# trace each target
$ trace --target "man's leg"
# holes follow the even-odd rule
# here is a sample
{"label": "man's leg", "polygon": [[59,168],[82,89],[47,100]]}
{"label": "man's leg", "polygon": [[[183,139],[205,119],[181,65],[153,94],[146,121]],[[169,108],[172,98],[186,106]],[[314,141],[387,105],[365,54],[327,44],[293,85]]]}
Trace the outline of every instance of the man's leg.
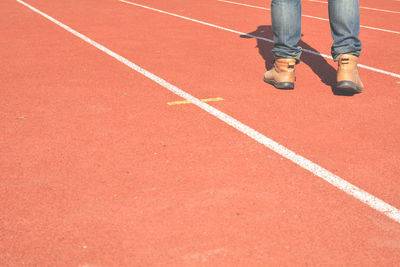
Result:
{"label": "man's leg", "polygon": [[331,49],[332,56],[336,62],[339,58],[339,55],[344,54],[351,54],[359,57],[361,50],[361,41],[359,40],[360,26],[359,4],[358,0],[329,0],[329,5],[328,5],[331,30],[331,34],[333,38],[334,42]]}
{"label": "man's leg", "polygon": [[301,52],[301,48],[297,45],[301,37],[301,0],[272,0],[271,5],[271,14],[272,26],[274,38],[274,47],[272,51],[273,55],[277,58],[295,58],[299,60]]}
{"label": "man's leg", "polygon": [[264,77],[264,81],[275,86],[276,88],[283,89],[293,89],[295,78],[294,66],[299,60],[301,53],[301,48],[296,44],[299,42],[301,35],[301,0],[272,0],[271,7],[271,12],[272,26],[274,38],[274,45],[272,52],[275,58],[274,67],[265,73]]}
{"label": "man's leg", "polygon": [[339,61],[338,65],[337,84],[337,89],[347,91],[353,93],[359,93],[363,90],[363,85],[358,75],[357,65],[358,63],[358,57],[361,51],[361,42],[359,39],[360,25],[359,4],[358,0],[329,0],[329,13],[331,32],[334,42],[331,48],[331,54],[335,61]]}

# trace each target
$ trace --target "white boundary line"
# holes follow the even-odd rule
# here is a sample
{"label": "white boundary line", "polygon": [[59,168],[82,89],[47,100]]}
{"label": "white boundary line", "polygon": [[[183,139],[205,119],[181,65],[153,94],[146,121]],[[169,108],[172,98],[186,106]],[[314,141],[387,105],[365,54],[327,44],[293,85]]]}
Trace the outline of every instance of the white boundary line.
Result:
{"label": "white boundary line", "polygon": [[[235,2],[224,0],[217,0],[215,1],[223,2],[231,4],[249,7],[259,9],[265,10],[269,10],[270,11],[272,9],[265,8],[263,7],[250,5],[237,2]],[[396,34],[400,34],[400,32],[398,31],[389,30],[385,29],[368,26],[360,25],[361,28],[365,28],[373,30],[381,31]],[[324,21],[329,21],[329,19],[312,16],[303,14],[302,16],[304,17],[311,18]]]}
{"label": "white boundary line", "polygon": [[348,182],[309,160],[299,155],[253,129],[230,116],[203,102],[199,99],[189,94],[152,73],[144,69],[100,44],[73,29],[30,5],[20,0],[15,0],[18,2],[49,20],[77,37],[81,39],[134,70],[162,86],[177,95],[191,102],[200,108],[229,125],[256,141],[286,158],[320,178],[364,203],[379,212],[385,215],[400,224],[400,210]]}
{"label": "white boundary line", "polygon": [[[360,9],[365,9],[369,10],[385,12],[389,13],[393,13],[400,14],[400,11],[387,10],[383,9],[373,8],[368,7],[360,6]],[[307,1],[312,2],[328,4],[328,2],[326,1],[313,0],[309,0]]]}
{"label": "white boundary line", "polygon": [[[254,38],[272,43],[273,43],[273,40],[256,36],[227,28],[213,24],[194,19],[180,15],[165,11],[150,7],[131,2],[123,0],[117,0],[119,1],[128,4],[158,12],[176,17],[194,22],[226,31],[241,35],[245,35],[249,37]],[[376,72],[384,74],[398,78],[400,78],[400,74],[395,73],[376,68],[370,67],[362,64],[358,64],[358,67],[370,70]],[[327,55],[303,48],[303,50],[302,51],[327,58],[332,59],[332,57],[328,55]]]}

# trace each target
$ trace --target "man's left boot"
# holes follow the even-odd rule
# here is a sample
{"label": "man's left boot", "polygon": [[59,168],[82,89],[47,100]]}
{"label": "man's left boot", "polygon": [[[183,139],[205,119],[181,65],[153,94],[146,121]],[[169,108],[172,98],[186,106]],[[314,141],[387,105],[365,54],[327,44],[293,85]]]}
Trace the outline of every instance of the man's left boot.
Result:
{"label": "man's left boot", "polygon": [[279,58],[275,60],[273,67],[264,74],[264,81],[270,84],[279,89],[294,89],[294,83],[296,79],[295,76],[295,72],[296,58]]}
{"label": "man's left boot", "polygon": [[338,65],[337,78],[337,82],[336,89],[346,92],[351,93],[361,93],[363,89],[363,85],[358,74],[357,63],[358,65],[358,57],[350,54],[342,54],[339,58]]}

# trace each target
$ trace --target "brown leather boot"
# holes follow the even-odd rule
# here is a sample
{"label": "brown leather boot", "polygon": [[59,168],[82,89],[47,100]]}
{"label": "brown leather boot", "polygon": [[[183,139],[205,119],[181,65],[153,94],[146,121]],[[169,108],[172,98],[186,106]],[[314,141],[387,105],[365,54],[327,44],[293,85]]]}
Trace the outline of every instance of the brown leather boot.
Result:
{"label": "brown leather boot", "polygon": [[274,86],[279,89],[294,89],[295,75],[295,69],[296,59],[292,58],[280,58],[275,60],[273,68],[265,73],[264,77],[264,81]]}
{"label": "brown leather boot", "polygon": [[339,58],[338,64],[337,79],[337,84],[336,88],[341,91],[344,91],[350,93],[361,93],[363,89],[363,85],[359,77],[357,67],[358,61],[358,57],[353,55],[347,54],[342,54]]}

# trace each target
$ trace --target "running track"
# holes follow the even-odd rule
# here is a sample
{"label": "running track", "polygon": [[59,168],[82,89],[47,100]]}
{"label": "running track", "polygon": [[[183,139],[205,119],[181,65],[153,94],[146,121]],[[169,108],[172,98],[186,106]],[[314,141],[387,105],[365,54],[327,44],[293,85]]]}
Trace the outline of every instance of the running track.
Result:
{"label": "running track", "polygon": [[[182,98],[72,34],[15,0],[4,0],[0,4],[2,34],[1,99],[0,262],[5,266],[249,266],[293,265],[396,266],[400,261],[400,222],[371,207],[213,116],[194,104],[167,105]],[[208,104],[388,204],[396,210],[400,209],[400,118],[400,63],[400,40],[400,14],[361,8],[361,25],[387,30],[362,29],[363,53],[359,63],[371,69],[359,68],[365,87],[365,93],[351,97],[335,95],[330,88],[335,74],[335,63],[314,53],[329,55],[331,41],[328,22],[310,17],[327,18],[327,4],[303,0],[303,36],[301,46],[315,54],[303,53],[303,63],[297,66],[296,90],[287,92],[275,90],[261,81],[266,61],[271,63],[271,43],[253,37],[271,39],[269,10],[212,0],[192,1],[128,0],[154,9],[113,0],[52,1],[48,0],[31,1],[27,3],[178,88],[199,99],[221,97],[225,100]],[[400,2],[392,0],[363,0],[359,5],[371,8],[400,11]],[[270,4],[259,0],[236,0],[232,2],[268,8]],[[226,29],[249,34],[241,35]]]}

